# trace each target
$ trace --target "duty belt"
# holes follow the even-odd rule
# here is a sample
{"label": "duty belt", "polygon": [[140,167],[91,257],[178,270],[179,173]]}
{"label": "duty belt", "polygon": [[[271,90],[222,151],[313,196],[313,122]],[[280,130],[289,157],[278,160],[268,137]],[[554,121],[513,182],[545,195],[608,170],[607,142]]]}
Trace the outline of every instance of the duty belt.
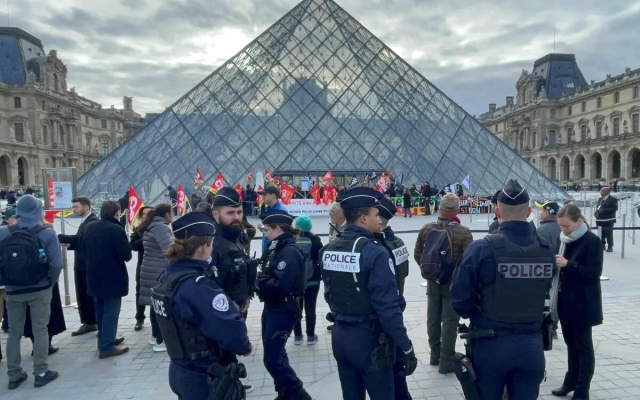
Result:
{"label": "duty belt", "polygon": [[469,331],[460,335],[460,339],[471,339],[488,338],[507,337],[505,336],[521,335],[541,333],[541,329],[520,329],[498,328],[481,329],[479,328],[470,328]]}

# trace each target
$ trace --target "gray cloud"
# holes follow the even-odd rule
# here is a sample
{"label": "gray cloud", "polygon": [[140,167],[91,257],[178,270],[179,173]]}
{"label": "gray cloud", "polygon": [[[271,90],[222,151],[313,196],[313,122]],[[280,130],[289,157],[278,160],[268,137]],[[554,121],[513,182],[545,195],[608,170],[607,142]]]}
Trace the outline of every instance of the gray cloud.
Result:
{"label": "gray cloud", "polygon": [[[585,0],[579,2],[555,2],[542,7],[537,2],[506,2],[494,0],[435,2],[431,0],[342,0],[339,4],[431,81],[472,114],[484,113],[488,103],[503,103],[505,96],[513,95],[521,69],[531,69],[534,61],[552,51],[554,26],[556,33],[556,51],[575,53],[586,79],[602,80],[607,74],[621,74],[626,66],[640,68],[640,48],[636,45],[640,32],[640,8],[634,0],[609,1]],[[75,5],[51,3],[45,7],[40,0],[22,0],[13,7],[12,23],[42,39],[46,51],[56,48],[69,69],[69,84],[86,96],[107,106],[120,103],[123,95],[135,96],[134,107],[141,112],[161,111],[175,101],[297,4],[297,0],[124,0],[106,3],[96,0],[75,0]]]}

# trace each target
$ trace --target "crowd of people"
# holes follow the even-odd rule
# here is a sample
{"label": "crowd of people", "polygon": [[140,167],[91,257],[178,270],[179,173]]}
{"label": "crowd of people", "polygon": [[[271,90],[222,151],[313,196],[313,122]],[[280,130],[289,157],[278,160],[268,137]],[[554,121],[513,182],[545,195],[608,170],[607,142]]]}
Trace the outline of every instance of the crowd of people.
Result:
{"label": "crowd of people", "polygon": [[[50,225],[43,222],[42,201],[25,194],[6,212],[0,234],[1,301],[5,295],[9,389],[16,389],[29,377],[21,366],[20,341],[23,335],[33,340],[35,387],[41,387],[58,378],[58,373],[48,369],[47,357],[57,351],[50,339],[66,329],[57,282],[62,268],[61,249],[74,251],[74,277],[81,326],[71,334],[75,337],[97,331],[99,360],[126,354],[125,338],[117,336],[121,299],[129,295],[127,264],[137,251],[135,331],[143,330],[148,305],[153,351],[169,353],[169,384],[180,399],[206,399],[213,391],[228,400],[243,399],[253,388],[240,380],[250,374],[238,359],[254,352],[245,323],[253,298],[263,302],[261,338],[266,366],[279,400],[312,399],[287,358],[285,345],[293,332],[293,345],[317,344],[316,305],[322,280],[325,299],[330,308],[332,347],[345,399],[400,400],[412,399],[405,379],[417,368],[417,358],[403,321],[405,281],[409,272],[409,251],[389,223],[396,214],[395,204],[378,191],[363,187],[342,190],[330,212],[330,232],[328,245],[313,233],[313,219],[289,215],[276,186],[269,185],[261,193],[265,204],[256,227],[247,221],[244,204],[235,188],[223,187],[213,198],[195,203],[195,210],[177,219],[170,203],[142,207],[129,238],[121,223],[122,203],[105,200],[97,217],[87,197],[73,198],[73,212],[81,222],[75,235],[57,235]],[[496,218],[487,238],[474,241],[471,232],[459,219],[460,199],[454,192],[440,195],[437,221],[425,224],[419,231],[413,257],[427,283],[427,330],[431,363],[442,374],[462,374],[455,347],[462,317],[469,320],[467,357],[472,360],[476,378],[473,385],[460,379],[465,395],[479,394],[479,399],[537,399],[544,374],[547,337],[560,324],[568,351],[568,369],[562,386],[551,393],[559,397],[574,392],[573,399],[587,399],[595,366],[591,327],[603,323],[600,283],[604,252],[612,249],[617,200],[603,187],[595,215],[601,238],[591,232],[578,206],[550,201],[533,202],[539,210],[540,226],[529,224],[531,198],[517,181],[511,181],[493,196]],[[402,192],[405,204],[414,196],[437,190],[426,183],[420,188],[407,188]],[[259,229],[262,233],[262,258],[251,257],[251,241]]]}

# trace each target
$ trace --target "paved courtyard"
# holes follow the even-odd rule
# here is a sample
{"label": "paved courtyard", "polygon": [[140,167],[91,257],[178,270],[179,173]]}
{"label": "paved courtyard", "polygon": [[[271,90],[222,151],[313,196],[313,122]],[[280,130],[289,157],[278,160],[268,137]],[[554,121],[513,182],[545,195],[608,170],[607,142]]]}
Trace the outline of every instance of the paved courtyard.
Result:
{"label": "paved courtyard", "polygon": [[[61,373],[58,380],[40,389],[33,388],[31,344],[26,338],[22,343],[23,365],[30,378],[16,391],[7,391],[6,359],[0,365],[0,400],[27,400],[39,398],[53,400],[89,399],[94,400],[145,399],[176,399],[168,385],[168,358],[166,353],[154,353],[149,342],[151,331],[148,319],[142,332],[134,332],[134,286],[135,256],[129,264],[131,294],[123,300],[118,334],[126,337],[125,345],[130,346],[130,352],[124,356],[98,361],[95,336],[90,334],[74,338],[69,334],[79,326],[77,311],[74,307],[65,308],[67,331],[55,337],[52,343],[61,350],[49,358],[50,368]],[[610,280],[602,283],[605,318],[605,324],[594,329],[597,363],[591,394],[591,399],[640,399],[640,274],[640,245],[632,245],[630,236],[626,238],[625,259],[621,258],[622,231],[616,231],[616,244],[614,253],[605,253],[605,274]],[[405,324],[416,349],[420,364],[414,374],[408,378],[413,399],[448,400],[463,399],[459,385],[453,373],[445,376],[439,374],[436,367],[428,366],[429,353],[426,330],[426,297],[418,267],[412,259],[410,273],[406,286],[407,309],[405,313]],[[310,394],[317,400],[333,400],[342,399],[336,365],[331,352],[331,339],[326,329],[328,322],[323,319],[329,308],[323,299],[319,299],[317,312],[319,341],[315,346],[295,346],[291,340],[286,347],[292,364]],[[250,307],[248,322],[250,339],[255,346],[254,354],[241,360],[247,367],[250,382],[256,389],[247,399],[274,399],[273,383],[262,364],[263,349],[260,340],[260,316],[262,305],[255,300]],[[554,349],[546,354],[548,376],[541,389],[542,399],[554,398],[549,392],[560,385],[566,368],[566,347],[561,339],[554,342]],[[415,230],[435,217],[394,218],[392,225],[396,231]],[[473,221],[466,215],[461,217],[463,224],[479,230],[488,228],[487,216],[473,216]],[[328,233],[327,218],[318,217],[313,219],[316,233]],[[412,254],[417,233],[401,234]],[[68,218],[67,231],[73,232],[80,221]],[[7,335],[0,332],[0,341],[4,349]],[[69,274],[70,287],[74,288],[72,272]],[[73,265],[73,254],[69,253],[69,265]],[[63,280],[61,276],[61,290],[64,297]],[[476,239],[484,236],[479,233],[474,235]],[[258,241],[253,246],[259,252]],[[458,348],[464,349],[459,341]]]}

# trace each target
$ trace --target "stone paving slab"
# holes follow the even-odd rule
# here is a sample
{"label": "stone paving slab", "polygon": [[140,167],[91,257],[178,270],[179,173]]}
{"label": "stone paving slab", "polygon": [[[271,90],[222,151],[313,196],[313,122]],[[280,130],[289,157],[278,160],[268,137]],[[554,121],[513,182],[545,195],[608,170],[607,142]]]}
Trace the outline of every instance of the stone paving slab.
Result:
{"label": "stone paving slab", "polygon": [[[129,296],[123,299],[119,330],[119,334],[126,337],[125,345],[131,347],[128,354],[108,360],[98,360],[96,346],[97,338],[91,334],[73,338],[69,334],[79,326],[77,310],[71,306],[64,309],[68,330],[54,338],[53,344],[60,347],[60,351],[49,358],[50,368],[61,372],[58,380],[40,389],[33,388],[31,344],[27,339],[22,341],[23,366],[30,376],[18,390],[7,391],[6,359],[0,365],[0,400],[29,400],[37,398],[60,400],[176,399],[168,385],[168,358],[166,353],[154,353],[149,342],[151,331],[148,319],[142,332],[133,331],[135,309],[132,280]],[[591,399],[640,399],[640,310],[637,305],[640,301],[639,245],[632,246],[629,240],[625,258],[621,260],[619,251],[605,254],[605,274],[612,279],[603,283],[605,323],[594,329],[596,352],[596,371],[592,386]],[[417,265],[412,262],[410,275],[406,284],[407,309],[405,313],[405,322],[421,363],[414,374],[408,380],[413,399],[463,400],[459,384],[452,373],[446,376],[438,374],[437,367],[428,366],[429,354],[426,331],[426,297]],[[317,309],[319,342],[314,346],[295,346],[291,340],[286,346],[292,365],[313,397],[318,400],[342,399],[336,365],[331,352],[331,340],[324,317],[329,308],[321,297]],[[247,367],[249,374],[248,383],[254,385],[255,391],[248,396],[250,400],[273,400],[275,396],[272,381],[262,364],[263,349],[260,340],[260,316],[262,308],[260,302],[253,302],[247,320],[250,338],[256,349],[253,355],[240,359]],[[566,368],[566,347],[561,339],[554,342],[554,350],[546,353],[547,367],[547,378],[541,387],[541,399],[555,399],[549,392],[561,384]],[[415,217],[410,219],[397,218],[392,221],[395,230],[415,230],[435,217]],[[487,216],[474,216],[472,223],[469,216],[462,216],[462,223],[474,229],[487,229]],[[315,232],[327,233],[327,218],[314,218]],[[412,254],[417,234],[402,234]],[[128,263],[130,278],[135,274],[135,259]],[[67,232],[74,231],[75,222],[72,218],[67,226]],[[0,332],[0,343],[4,349],[7,335]],[[70,274],[70,288],[74,287],[72,274]],[[259,245],[255,241],[253,247],[259,252]],[[69,261],[71,266],[74,258],[70,252]],[[616,232],[619,244],[622,232]],[[458,341],[458,349],[463,350],[462,342]]]}

